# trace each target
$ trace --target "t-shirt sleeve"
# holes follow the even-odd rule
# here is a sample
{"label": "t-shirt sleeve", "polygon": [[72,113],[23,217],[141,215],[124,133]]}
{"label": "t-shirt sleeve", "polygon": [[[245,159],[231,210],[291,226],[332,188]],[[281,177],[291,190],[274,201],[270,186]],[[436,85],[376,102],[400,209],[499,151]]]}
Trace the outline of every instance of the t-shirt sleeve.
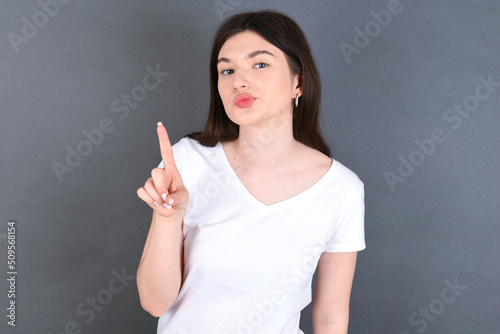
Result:
{"label": "t-shirt sleeve", "polygon": [[364,233],[364,186],[361,182],[361,186],[355,191],[353,191],[346,197],[341,205],[339,212],[336,216],[331,235],[326,244],[325,251],[328,252],[351,252],[366,249]]}

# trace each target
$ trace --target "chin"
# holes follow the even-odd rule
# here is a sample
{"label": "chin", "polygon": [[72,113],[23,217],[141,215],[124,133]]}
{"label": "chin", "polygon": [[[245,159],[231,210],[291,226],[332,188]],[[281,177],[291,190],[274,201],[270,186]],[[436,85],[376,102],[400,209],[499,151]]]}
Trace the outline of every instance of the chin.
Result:
{"label": "chin", "polygon": [[226,114],[230,120],[234,123],[238,125],[245,125],[254,123],[259,121],[263,118],[259,115],[258,115],[249,108],[250,109],[241,109],[233,110],[229,113],[226,112]]}

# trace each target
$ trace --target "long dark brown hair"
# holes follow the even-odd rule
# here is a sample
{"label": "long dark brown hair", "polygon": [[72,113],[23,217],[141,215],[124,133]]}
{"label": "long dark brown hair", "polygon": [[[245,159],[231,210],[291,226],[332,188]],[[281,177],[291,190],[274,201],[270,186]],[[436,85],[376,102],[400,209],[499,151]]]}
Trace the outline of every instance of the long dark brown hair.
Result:
{"label": "long dark brown hair", "polygon": [[284,52],[289,66],[293,74],[299,74],[303,91],[299,101],[299,106],[293,109],[293,133],[294,139],[329,156],[331,152],[321,133],[319,122],[319,112],[321,96],[321,89],[320,78],[305,35],[302,30],[294,20],[283,14],[275,11],[266,10],[264,11],[248,12],[237,14],[226,19],[221,25],[215,35],[211,52],[210,67],[210,102],[208,118],[203,132],[195,132],[185,135],[199,142],[204,146],[213,147],[219,142],[232,141],[239,137],[239,126],[230,120],[225,111],[218,89],[218,79],[217,62],[219,52],[226,40],[236,34],[246,31],[253,31]]}

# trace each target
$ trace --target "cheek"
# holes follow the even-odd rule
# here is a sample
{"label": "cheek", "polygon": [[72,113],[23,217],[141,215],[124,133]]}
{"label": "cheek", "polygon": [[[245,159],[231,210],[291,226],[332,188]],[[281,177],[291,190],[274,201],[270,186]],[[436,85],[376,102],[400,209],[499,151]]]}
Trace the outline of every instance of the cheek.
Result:
{"label": "cheek", "polygon": [[219,81],[218,84],[218,92],[220,96],[225,110],[227,109],[230,103],[229,99],[226,85],[225,86],[224,82]]}
{"label": "cheek", "polygon": [[292,83],[287,75],[283,74],[287,72],[281,71],[270,73],[270,75],[262,81],[265,82],[267,87],[266,87],[268,92],[273,95],[282,97],[290,95],[291,91]]}
{"label": "cheek", "polygon": [[286,79],[284,80],[274,80],[272,85],[269,86],[269,88],[268,92],[270,96],[274,96],[278,100],[288,99],[291,95],[291,91],[292,92],[290,83]]}
{"label": "cheek", "polygon": [[223,80],[219,80],[218,83],[218,90],[219,94],[223,100],[227,94],[227,84],[225,84]]}

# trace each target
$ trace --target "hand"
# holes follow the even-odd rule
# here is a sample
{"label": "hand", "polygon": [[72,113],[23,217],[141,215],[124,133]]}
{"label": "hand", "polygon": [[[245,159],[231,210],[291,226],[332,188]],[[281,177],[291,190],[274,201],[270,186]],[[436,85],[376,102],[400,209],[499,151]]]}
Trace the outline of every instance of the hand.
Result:
{"label": "hand", "polygon": [[137,190],[137,195],[155,211],[162,216],[168,218],[174,218],[183,217],[189,202],[189,194],[183,183],[181,176],[176,166],[170,141],[165,127],[159,121],[157,129],[161,154],[164,164],[164,168],[154,168],[151,172],[151,177],[146,181],[145,185]]}

